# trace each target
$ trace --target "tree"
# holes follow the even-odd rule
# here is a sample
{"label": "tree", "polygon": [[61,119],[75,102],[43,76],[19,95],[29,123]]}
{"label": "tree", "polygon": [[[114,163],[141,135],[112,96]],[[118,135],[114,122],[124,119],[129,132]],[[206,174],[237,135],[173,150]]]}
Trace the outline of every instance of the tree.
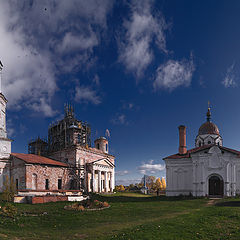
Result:
{"label": "tree", "polygon": [[165,178],[162,177],[161,181],[162,183],[162,189],[165,190],[166,190],[166,183]]}
{"label": "tree", "polygon": [[9,178],[10,177],[6,176],[5,181],[3,183],[3,187],[2,200],[7,201],[9,202],[14,200],[14,196],[16,191],[16,187],[14,183],[12,176],[9,182]]}
{"label": "tree", "polygon": [[154,176],[144,176],[141,181],[141,185],[142,183],[144,187],[144,177],[145,179],[147,188],[151,191],[154,191],[155,185],[155,181],[156,177]]}
{"label": "tree", "polygon": [[159,178],[157,178],[155,183],[155,187],[157,194],[158,196],[159,194],[159,192],[163,189],[163,185],[161,179]]}
{"label": "tree", "polygon": [[117,185],[119,186],[115,186],[115,190],[118,191],[125,191],[125,187],[122,185]]}
{"label": "tree", "polygon": [[124,191],[125,189],[126,188],[122,185],[119,186],[119,191]]}

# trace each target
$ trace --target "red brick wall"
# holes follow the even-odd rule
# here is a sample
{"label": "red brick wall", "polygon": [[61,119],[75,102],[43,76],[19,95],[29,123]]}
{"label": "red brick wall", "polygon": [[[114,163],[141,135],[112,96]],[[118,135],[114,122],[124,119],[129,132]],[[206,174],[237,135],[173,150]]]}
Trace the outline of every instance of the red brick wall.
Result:
{"label": "red brick wall", "polygon": [[50,166],[44,165],[39,165],[36,164],[32,165],[26,165],[26,188],[28,189],[32,189],[32,180],[33,174],[37,174],[37,186],[36,190],[43,190],[45,189],[45,185],[46,179],[49,179],[49,190],[57,190],[58,188],[58,179],[62,179],[62,189],[69,189],[69,171],[67,168],[61,167]]}
{"label": "red brick wall", "polygon": [[51,202],[64,201],[68,201],[68,197],[66,196],[35,196],[37,197],[32,197],[32,204],[44,203]]}

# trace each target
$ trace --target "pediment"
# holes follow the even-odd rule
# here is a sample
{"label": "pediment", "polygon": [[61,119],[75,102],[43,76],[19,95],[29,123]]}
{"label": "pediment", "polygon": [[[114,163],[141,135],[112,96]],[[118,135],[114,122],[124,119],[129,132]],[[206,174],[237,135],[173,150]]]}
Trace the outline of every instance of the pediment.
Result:
{"label": "pediment", "polygon": [[111,167],[115,167],[113,163],[106,158],[102,159],[96,160],[93,162],[91,162],[91,164],[95,165],[99,164],[97,165],[102,165]]}
{"label": "pediment", "polygon": [[214,146],[210,148],[208,152],[208,153],[215,154],[220,154],[221,153],[221,149],[217,146]]}

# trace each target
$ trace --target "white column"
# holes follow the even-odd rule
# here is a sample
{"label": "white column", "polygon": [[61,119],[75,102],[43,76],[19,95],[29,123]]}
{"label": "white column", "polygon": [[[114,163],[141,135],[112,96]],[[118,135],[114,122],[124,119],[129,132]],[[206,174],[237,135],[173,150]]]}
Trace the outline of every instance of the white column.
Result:
{"label": "white column", "polygon": [[111,190],[110,191],[112,192],[114,190],[115,186],[114,171],[114,168],[110,174],[111,178],[110,176],[111,180],[110,178],[111,182]]}
{"label": "white column", "polygon": [[98,192],[100,193],[102,189],[101,188],[101,172],[99,169],[98,174]]}
{"label": "white column", "polygon": [[96,191],[95,186],[95,170],[93,170],[92,173],[92,192],[95,192]]}
{"label": "white column", "polygon": [[113,168],[112,174],[113,178],[112,176],[113,186],[113,190],[115,187],[115,169]]}
{"label": "white column", "polygon": [[114,191],[113,190],[112,185],[112,172],[108,173],[110,174],[110,192]]}
{"label": "white column", "polygon": [[104,173],[105,178],[105,182],[104,186],[105,190],[104,188],[105,192],[108,192],[107,181],[108,183],[107,172],[106,170]]}

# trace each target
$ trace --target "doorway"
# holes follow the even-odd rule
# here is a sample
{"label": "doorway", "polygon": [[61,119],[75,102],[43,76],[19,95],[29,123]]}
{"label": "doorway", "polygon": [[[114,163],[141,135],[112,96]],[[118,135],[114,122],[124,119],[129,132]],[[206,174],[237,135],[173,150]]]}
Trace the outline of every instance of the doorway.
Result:
{"label": "doorway", "polygon": [[223,196],[223,181],[221,177],[217,175],[214,175],[209,178],[209,195],[212,196]]}

